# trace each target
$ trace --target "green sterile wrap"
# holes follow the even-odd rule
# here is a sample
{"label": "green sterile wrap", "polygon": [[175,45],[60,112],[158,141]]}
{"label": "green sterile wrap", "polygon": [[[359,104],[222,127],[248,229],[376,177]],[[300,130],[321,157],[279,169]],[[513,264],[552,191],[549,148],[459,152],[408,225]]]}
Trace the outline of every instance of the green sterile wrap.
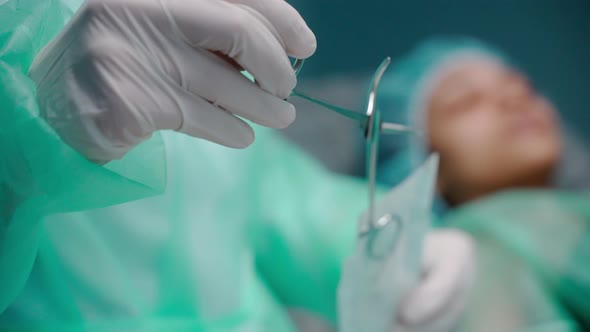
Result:
{"label": "green sterile wrap", "polygon": [[296,308],[312,313],[328,325],[336,325],[336,291],[342,260],[353,250],[357,217],[366,205],[367,188],[364,181],[339,176],[328,172],[316,162],[269,130],[256,128],[257,141],[247,150],[233,150],[173,132],[163,132],[167,164],[167,189],[160,195],[111,207],[79,212],[53,215],[44,219],[37,260],[26,286],[0,319],[0,326],[12,331],[58,330],[63,331],[109,330],[168,331],[296,331],[284,308]]}
{"label": "green sterile wrap", "polygon": [[33,58],[46,43],[62,29],[73,13],[63,1],[53,0],[9,0],[0,2],[0,211],[0,312],[2,312],[21,290],[28,276],[36,255],[42,218],[47,215],[62,212],[83,210],[107,206],[146,197],[161,192],[165,185],[165,168],[163,143],[157,138],[151,140],[119,161],[114,161],[103,167],[93,164],[66,145],[40,117],[37,103],[35,85],[26,75]]}
{"label": "green sterile wrap", "polygon": [[533,191],[524,190],[501,193],[467,205],[451,212],[445,216],[444,223],[464,230],[473,235],[477,245],[477,274],[460,331],[588,331],[590,327],[590,211],[590,196],[586,193],[571,193],[555,191]]}

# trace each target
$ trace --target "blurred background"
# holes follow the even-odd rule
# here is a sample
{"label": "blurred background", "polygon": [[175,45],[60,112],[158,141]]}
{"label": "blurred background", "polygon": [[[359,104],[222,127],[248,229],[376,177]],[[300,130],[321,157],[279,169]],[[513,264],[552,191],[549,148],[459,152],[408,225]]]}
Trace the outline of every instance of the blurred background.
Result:
{"label": "blurred background", "polygon": [[[297,8],[316,34],[318,41],[318,52],[305,63],[297,89],[315,97],[346,107],[357,109],[364,103],[368,80],[385,56],[391,56],[394,62],[426,38],[443,35],[465,35],[478,38],[505,51],[519,68],[527,74],[540,91],[556,104],[573,142],[568,146],[570,158],[578,158],[583,161],[569,163],[587,173],[590,160],[587,147],[590,143],[590,52],[590,0],[457,0],[453,1],[435,0],[400,1],[396,0],[335,1],[331,0],[289,0]],[[346,174],[363,175],[363,143],[360,130],[346,119],[296,98],[291,98],[298,108],[298,117],[294,125],[281,133],[323,162],[330,169]]]}

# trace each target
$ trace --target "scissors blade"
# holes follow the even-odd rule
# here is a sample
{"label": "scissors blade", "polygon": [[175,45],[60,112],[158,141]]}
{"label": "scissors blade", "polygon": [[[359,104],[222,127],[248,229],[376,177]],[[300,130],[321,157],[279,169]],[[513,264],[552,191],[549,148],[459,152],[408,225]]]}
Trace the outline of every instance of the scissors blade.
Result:
{"label": "scissors blade", "polygon": [[367,144],[367,151],[366,158],[368,178],[369,200],[368,220],[369,224],[369,229],[373,229],[375,224],[375,187],[378,149],[379,143],[379,138],[381,130],[381,123],[380,112],[376,105],[376,98],[380,82],[387,68],[391,62],[391,57],[386,57],[378,68],[373,77],[370,88],[366,114],[368,118],[365,133]]}
{"label": "scissors blade", "polygon": [[314,98],[296,90],[293,90],[292,95],[299,97],[308,101],[312,103],[333,111],[341,115],[358,122],[364,127],[368,118],[366,115],[355,111],[346,109],[335,105],[330,104],[321,100]]}
{"label": "scissors blade", "polygon": [[[359,123],[360,127],[365,131],[369,116],[365,114],[328,103],[300,92],[301,91],[293,90],[292,95],[303,99],[317,105],[335,112],[336,113]],[[413,133],[417,134],[419,132],[408,126],[400,124],[388,122],[381,122],[380,129],[380,133],[388,135],[392,134]]]}

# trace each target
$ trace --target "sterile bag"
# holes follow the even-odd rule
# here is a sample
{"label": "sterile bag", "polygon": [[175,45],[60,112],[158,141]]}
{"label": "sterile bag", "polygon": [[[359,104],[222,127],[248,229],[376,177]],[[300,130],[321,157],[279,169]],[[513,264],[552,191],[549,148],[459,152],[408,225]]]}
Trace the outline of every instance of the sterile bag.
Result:
{"label": "sterile bag", "polygon": [[360,219],[360,231],[355,252],[344,264],[338,291],[339,332],[391,332],[395,324],[397,306],[404,294],[414,285],[419,277],[423,242],[430,225],[430,214],[435,186],[435,179],[438,166],[438,156],[433,154],[415,172],[376,203],[375,210],[376,228],[367,231],[369,213],[365,212]]}

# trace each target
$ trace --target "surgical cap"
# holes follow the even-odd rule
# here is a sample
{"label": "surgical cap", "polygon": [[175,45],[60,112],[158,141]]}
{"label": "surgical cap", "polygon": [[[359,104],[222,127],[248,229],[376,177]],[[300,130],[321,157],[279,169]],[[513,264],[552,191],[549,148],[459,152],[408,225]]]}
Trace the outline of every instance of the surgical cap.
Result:
{"label": "surgical cap", "polygon": [[449,67],[470,59],[481,59],[508,64],[507,58],[498,50],[475,39],[462,37],[452,37],[431,39],[421,44],[407,56],[396,62],[383,78],[378,95],[378,104],[384,121],[406,124],[420,131],[423,135],[393,136],[382,137],[379,160],[378,180],[382,183],[390,185],[396,185],[409,175],[411,171],[424,161],[428,150],[426,143],[428,135],[425,124],[426,110],[427,103],[433,88]]}

